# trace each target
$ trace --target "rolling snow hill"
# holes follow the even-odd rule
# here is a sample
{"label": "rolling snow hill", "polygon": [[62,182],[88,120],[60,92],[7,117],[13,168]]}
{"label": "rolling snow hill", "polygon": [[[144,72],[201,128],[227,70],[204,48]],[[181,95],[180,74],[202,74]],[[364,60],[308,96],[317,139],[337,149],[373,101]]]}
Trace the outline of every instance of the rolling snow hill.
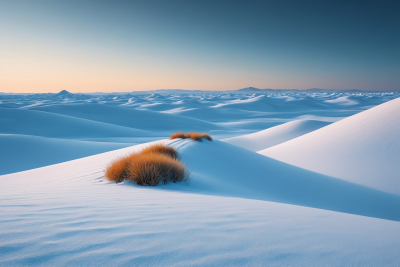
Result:
{"label": "rolling snow hill", "polygon": [[118,143],[96,142],[61,139],[24,135],[12,134],[0,134],[0,144],[1,150],[5,153],[0,153],[0,175],[32,169],[85,157],[133,145],[132,143]]}
{"label": "rolling snow hill", "polygon": [[[170,91],[151,94],[146,93],[40,94],[0,94],[0,266],[266,266],[400,266],[400,196],[398,192],[400,117],[399,98],[349,118],[344,118],[399,96],[398,92],[261,92],[186,92],[182,94]],[[191,172],[190,183],[169,184],[156,187],[142,187],[126,182],[117,184],[106,181],[103,176],[105,168],[113,159],[141,149],[153,140],[177,147],[182,160]],[[193,131],[209,132],[215,141],[164,140],[172,131]],[[234,138],[232,144],[216,140],[261,130],[265,131]],[[259,151],[299,166],[291,165],[237,146]]]}
{"label": "rolling snow hill", "polygon": [[225,128],[212,123],[200,120],[172,114],[168,114],[145,110],[108,105],[87,103],[85,104],[63,104],[33,107],[32,109],[80,118],[95,121],[127,127],[149,131],[166,131],[171,132],[180,130],[181,131],[201,131],[220,130]]}
{"label": "rolling snow hill", "polygon": [[209,141],[197,142],[186,140],[175,140],[169,144],[178,148],[183,161],[193,174],[193,178],[191,182],[193,190],[215,194],[264,200],[292,204],[336,211],[400,221],[400,213],[395,212],[400,210],[400,196],[393,195],[345,181],[303,169],[266,157],[254,152],[229,144],[219,141]]}
{"label": "rolling snow hill", "polygon": [[275,126],[262,131],[246,135],[224,139],[221,141],[231,144],[253,151],[259,151],[276,145],[313,131],[330,124],[329,122],[312,120],[296,120]]}
{"label": "rolling snow hill", "polygon": [[400,97],[347,118],[315,131],[278,145],[259,152],[259,153],[296,166],[342,179],[348,181],[391,193],[400,195]]}
{"label": "rolling snow hill", "polygon": [[[241,148],[218,141],[200,143],[186,140],[164,141],[178,148],[183,161],[192,172],[192,179],[189,184],[172,184],[156,187],[140,187],[126,182],[118,185],[105,181],[102,176],[106,165],[113,159],[132,151],[137,151],[148,144],[143,144],[54,165],[18,173],[0,176],[0,226],[2,237],[0,241],[0,265],[140,265],[222,265],[239,266],[244,264],[261,265],[268,263],[276,265],[343,265],[350,264],[399,265],[400,226],[397,222],[324,210],[328,209],[400,221],[399,214],[395,212],[400,206],[399,197],[294,167]],[[291,205],[251,199],[270,200],[295,204]],[[298,205],[317,207],[321,209],[303,207]]]}
{"label": "rolling snow hill", "polygon": [[136,129],[107,123],[90,120],[35,110],[2,108],[0,106],[0,111],[1,115],[0,120],[1,128],[0,132],[4,134],[16,134],[40,136],[54,138],[77,139],[82,139],[116,137],[140,137],[157,136],[156,134],[149,131]]}

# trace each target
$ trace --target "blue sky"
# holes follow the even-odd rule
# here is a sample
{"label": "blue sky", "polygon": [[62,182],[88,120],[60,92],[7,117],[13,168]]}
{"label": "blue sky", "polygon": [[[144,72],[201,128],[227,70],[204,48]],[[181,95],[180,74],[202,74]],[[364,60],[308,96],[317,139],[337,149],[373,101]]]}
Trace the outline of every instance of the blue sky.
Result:
{"label": "blue sky", "polygon": [[0,73],[0,92],[56,92],[64,89],[73,92],[110,91],[123,91],[167,89],[231,90],[251,86],[260,88],[297,89],[317,88],[336,89],[400,90],[400,4],[394,1],[190,1],[19,1],[0,1]]}

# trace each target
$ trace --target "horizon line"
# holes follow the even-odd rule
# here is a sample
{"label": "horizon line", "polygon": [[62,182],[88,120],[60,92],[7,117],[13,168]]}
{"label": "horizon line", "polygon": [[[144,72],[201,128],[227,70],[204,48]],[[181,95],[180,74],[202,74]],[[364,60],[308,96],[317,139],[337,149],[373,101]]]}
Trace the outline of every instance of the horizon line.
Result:
{"label": "horizon line", "polygon": [[334,89],[316,88],[298,89],[294,88],[290,89],[284,89],[262,88],[264,89],[253,87],[247,87],[238,89],[216,90],[212,90],[190,89],[155,89],[145,90],[123,91],[108,91],[86,92],[82,91],[76,92],[71,92],[65,89],[58,92],[1,92],[0,90],[0,94],[58,94],[62,92],[66,92],[72,94],[91,94],[102,93],[106,94],[119,93],[139,93],[145,92],[168,91],[178,91],[201,92],[235,92],[239,91],[243,92],[250,91],[313,91],[311,90],[320,91],[349,91],[372,92],[399,92],[400,89],[394,90],[377,90],[355,89]]}

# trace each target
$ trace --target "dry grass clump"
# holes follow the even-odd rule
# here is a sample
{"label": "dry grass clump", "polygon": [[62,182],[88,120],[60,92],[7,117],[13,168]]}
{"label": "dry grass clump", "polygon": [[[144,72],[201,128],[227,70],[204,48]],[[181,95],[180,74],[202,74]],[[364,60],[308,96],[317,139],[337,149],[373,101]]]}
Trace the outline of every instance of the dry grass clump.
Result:
{"label": "dry grass clump", "polygon": [[172,147],[166,146],[162,144],[154,144],[156,145],[152,145],[145,148],[141,151],[141,154],[149,154],[154,153],[163,154],[168,156],[174,159],[177,159],[178,157],[178,152]]}
{"label": "dry grass clump", "polygon": [[209,140],[207,141],[212,141],[212,137],[210,135],[203,133],[193,132],[187,133],[179,132],[171,135],[170,138],[171,140],[174,139],[178,138],[185,139],[189,138],[195,141],[199,141],[201,142],[203,138]]}
{"label": "dry grass clump", "polygon": [[124,157],[117,160],[112,161],[107,167],[104,175],[107,179],[111,181],[115,181],[117,183],[124,181],[128,176],[128,171],[129,157]]}
{"label": "dry grass clump", "polygon": [[178,132],[173,134],[170,136],[171,141],[173,139],[181,138],[182,139],[190,138],[185,134],[187,133],[182,132]]}
{"label": "dry grass clump", "polygon": [[127,180],[134,182],[139,185],[148,186],[155,186],[161,183],[166,184],[170,182],[176,183],[182,181],[187,181],[189,174],[183,163],[179,161],[177,152],[174,148],[159,144],[150,146],[137,153],[133,153],[117,160],[112,161],[107,168],[104,175],[106,179],[118,183]]}
{"label": "dry grass clump", "polygon": [[209,140],[207,141],[212,141],[212,139],[210,135],[203,133],[193,132],[191,132],[187,134],[192,140],[197,141],[202,141],[203,138]]}
{"label": "dry grass clump", "polygon": [[181,162],[166,155],[153,153],[154,154],[142,154],[140,155],[128,165],[128,175],[129,179],[139,185],[148,186],[156,186],[161,183],[166,184],[169,182],[175,183],[184,180],[187,176],[187,172],[184,165]]}

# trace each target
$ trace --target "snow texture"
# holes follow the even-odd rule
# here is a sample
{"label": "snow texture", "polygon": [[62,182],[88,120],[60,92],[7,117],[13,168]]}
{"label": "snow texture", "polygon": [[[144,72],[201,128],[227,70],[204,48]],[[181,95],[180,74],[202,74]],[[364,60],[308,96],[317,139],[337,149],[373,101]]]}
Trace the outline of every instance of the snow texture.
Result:
{"label": "snow texture", "polygon": [[329,122],[322,121],[306,120],[294,120],[265,130],[247,135],[223,139],[224,142],[228,143],[245,148],[252,151],[259,151],[276,145],[313,131],[325,126],[329,124]]}
{"label": "snow texture", "polygon": [[387,192],[400,195],[400,97],[388,102],[337,122],[313,132],[259,152],[264,155],[307,169],[332,176]]}
{"label": "snow texture", "polygon": [[[72,94],[65,91],[55,94],[0,94],[0,238],[0,266],[288,266],[400,266],[400,219],[399,172],[400,100],[397,92],[301,92],[297,91],[261,92],[186,92],[164,90],[153,93]],[[126,154],[142,150],[150,142],[162,143],[178,148],[181,159],[191,173],[189,182],[152,187],[141,187],[127,182],[116,184],[103,179],[104,170],[111,161]],[[211,134],[215,141],[168,140],[169,135],[177,131],[199,131]]]}

